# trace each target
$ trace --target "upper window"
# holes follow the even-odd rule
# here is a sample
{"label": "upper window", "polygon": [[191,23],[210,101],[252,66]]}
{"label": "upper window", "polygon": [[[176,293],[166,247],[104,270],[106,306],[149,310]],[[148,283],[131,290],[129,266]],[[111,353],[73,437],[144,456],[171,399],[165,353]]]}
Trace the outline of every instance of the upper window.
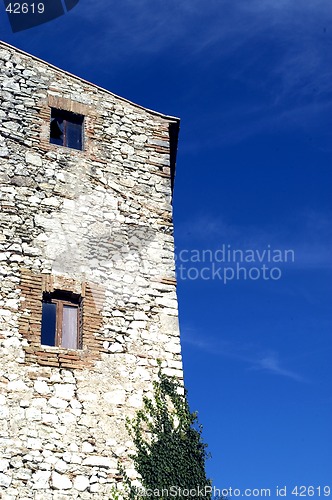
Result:
{"label": "upper window", "polygon": [[83,126],[84,116],[67,111],[51,108],[50,137],[50,143],[79,150],[83,150]]}
{"label": "upper window", "polygon": [[56,291],[52,293],[44,293],[42,305],[42,320],[41,343],[42,345],[62,347],[68,349],[81,349],[80,331],[81,317],[81,299],[70,292],[64,292]]}

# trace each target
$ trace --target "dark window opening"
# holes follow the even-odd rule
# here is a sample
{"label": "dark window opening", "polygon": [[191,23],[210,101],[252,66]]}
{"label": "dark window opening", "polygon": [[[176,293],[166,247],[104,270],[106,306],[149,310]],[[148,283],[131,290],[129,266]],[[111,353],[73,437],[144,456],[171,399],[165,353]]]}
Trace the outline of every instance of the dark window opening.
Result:
{"label": "dark window opening", "polygon": [[83,149],[83,127],[84,117],[81,115],[66,111],[53,108],[51,110],[50,135],[50,143],[74,149],[81,150]]}
{"label": "dark window opening", "polygon": [[41,345],[60,347],[68,349],[82,349],[81,333],[82,321],[82,313],[81,300],[79,296],[70,292],[56,291],[52,293],[44,293],[42,305],[42,317],[41,340]]}

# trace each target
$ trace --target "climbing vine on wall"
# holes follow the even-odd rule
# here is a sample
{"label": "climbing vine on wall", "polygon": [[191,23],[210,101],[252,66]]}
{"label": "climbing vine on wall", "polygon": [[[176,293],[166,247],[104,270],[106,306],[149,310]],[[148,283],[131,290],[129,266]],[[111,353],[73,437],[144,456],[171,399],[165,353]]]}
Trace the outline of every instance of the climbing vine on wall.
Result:
{"label": "climbing vine on wall", "polygon": [[[207,456],[206,445],[202,440],[202,428],[198,423],[197,414],[190,411],[186,393],[179,381],[162,373],[162,369],[159,367],[158,379],[154,383],[154,392],[152,398],[144,398],[142,409],[138,411],[135,418],[127,421],[127,427],[136,447],[136,452],[131,456],[137,472],[141,475],[142,488],[146,491],[155,491],[155,496],[163,497],[188,498],[188,490],[192,490],[191,499],[198,499],[211,498],[209,491],[210,481],[206,478],[205,463]],[[127,480],[129,499],[136,499],[140,497],[139,491]]]}

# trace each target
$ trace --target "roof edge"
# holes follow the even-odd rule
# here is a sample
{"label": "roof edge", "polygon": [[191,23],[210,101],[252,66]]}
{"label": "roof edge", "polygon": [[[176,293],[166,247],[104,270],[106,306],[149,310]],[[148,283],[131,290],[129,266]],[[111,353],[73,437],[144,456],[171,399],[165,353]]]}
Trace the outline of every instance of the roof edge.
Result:
{"label": "roof edge", "polygon": [[76,79],[106,93],[124,102],[147,112],[153,115],[157,116],[166,120],[172,123],[180,123],[180,118],[173,116],[164,114],[160,112],[150,109],[138,104],[133,102],[106,89],[79,76],[75,75],[48,62],[42,59],[12,45],[0,39],[0,47],[3,46],[18,52],[35,60],[46,65],[51,68],[56,70],[66,75]]}

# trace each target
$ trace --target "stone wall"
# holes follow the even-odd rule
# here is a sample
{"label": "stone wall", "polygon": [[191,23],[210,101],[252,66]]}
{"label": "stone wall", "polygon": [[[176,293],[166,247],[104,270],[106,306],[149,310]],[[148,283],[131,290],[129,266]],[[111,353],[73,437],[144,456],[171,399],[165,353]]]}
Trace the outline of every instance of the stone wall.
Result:
{"label": "stone wall", "polygon": [[[157,359],[161,359],[166,373],[182,378],[174,266],[171,198],[176,142],[177,120],[142,108],[5,44],[0,43],[0,203],[1,209],[0,266],[0,497],[7,500],[16,499],[110,498],[112,485],[121,480],[117,468],[118,460],[122,461],[130,476],[136,477],[128,458],[132,445],[125,429],[125,418],[134,414],[141,405],[143,396],[150,392],[157,369]],[[80,294],[83,302],[83,346],[78,351],[40,345],[42,292],[65,289]],[[84,115],[84,152],[49,144],[49,134],[51,106]]]}

